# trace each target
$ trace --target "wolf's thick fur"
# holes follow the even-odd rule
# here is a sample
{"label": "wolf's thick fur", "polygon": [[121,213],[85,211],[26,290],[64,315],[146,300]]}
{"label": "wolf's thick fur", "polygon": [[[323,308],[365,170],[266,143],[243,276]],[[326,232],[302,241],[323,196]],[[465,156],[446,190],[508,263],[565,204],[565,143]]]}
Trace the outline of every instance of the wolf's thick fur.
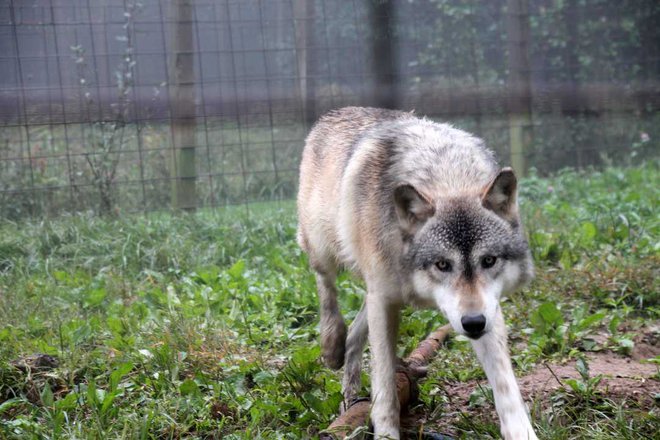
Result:
{"label": "wolf's thick fur", "polygon": [[[436,308],[442,311],[457,332],[468,335],[493,389],[504,439],[536,439],[514,376],[507,348],[506,331],[499,303],[500,294],[521,286],[533,273],[529,250],[521,228],[516,199],[516,180],[511,169],[500,169],[491,153],[480,139],[448,125],[435,123],[403,112],[366,108],[345,108],[325,114],[315,125],[307,139],[301,165],[298,205],[299,219],[298,242],[308,254],[311,266],[315,270],[320,301],[321,341],[324,362],[333,369],[345,365],[343,382],[344,402],[349,404],[359,393],[362,352],[368,336],[372,355],[372,418],[377,436],[399,438],[399,405],[395,388],[396,344],[400,308],[406,304]],[[348,331],[337,305],[336,274],[343,267],[351,269],[364,278],[367,288],[365,303]]]}

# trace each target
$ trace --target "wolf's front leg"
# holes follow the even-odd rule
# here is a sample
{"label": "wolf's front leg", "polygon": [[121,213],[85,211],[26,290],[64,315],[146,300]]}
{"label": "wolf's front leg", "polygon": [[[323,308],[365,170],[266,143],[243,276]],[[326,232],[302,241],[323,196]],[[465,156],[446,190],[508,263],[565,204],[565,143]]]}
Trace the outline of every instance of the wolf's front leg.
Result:
{"label": "wolf's front leg", "polygon": [[371,291],[367,296],[367,313],[370,349],[372,358],[371,372],[371,385],[372,401],[371,418],[374,425],[375,439],[399,439],[399,417],[400,409],[395,380],[396,358],[395,347],[398,333],[399,307],[388,302],[384,297],[380,297]]}
{"label": "wolf's front leg", "polygon": [[538,440],[532,427],[516,380],[513,371],[507,345],[507,333],[501,310],[499,307],[492,330],[478,339],[472,341],[473,347],[484,369],[494,395],[496,409],[500,419],[502,436],[507,440]]}

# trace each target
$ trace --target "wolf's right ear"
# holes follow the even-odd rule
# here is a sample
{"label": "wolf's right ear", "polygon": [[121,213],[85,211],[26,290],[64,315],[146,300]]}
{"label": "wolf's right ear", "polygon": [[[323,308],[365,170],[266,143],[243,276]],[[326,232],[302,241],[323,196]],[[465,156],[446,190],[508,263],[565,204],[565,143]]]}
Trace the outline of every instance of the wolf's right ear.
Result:
{"label": "wolf's right ear", "polygon": [[400,226],[405,233],[411,235],[415,233],[430,217],[434,215],[435,209],[432,203],[418,192],[414,187],[408,184],[404,184],[397,187],[394,192],[394,200],[398,219]]}
{"label": "wolf's right ear", "polygon": [[490,184],[482,196],[482,203],[485,208],[491,210],[501,217],[509,221],[514,222],[518,216],[517,199],[517,180],[513,171],[509,166],[502,169]]}

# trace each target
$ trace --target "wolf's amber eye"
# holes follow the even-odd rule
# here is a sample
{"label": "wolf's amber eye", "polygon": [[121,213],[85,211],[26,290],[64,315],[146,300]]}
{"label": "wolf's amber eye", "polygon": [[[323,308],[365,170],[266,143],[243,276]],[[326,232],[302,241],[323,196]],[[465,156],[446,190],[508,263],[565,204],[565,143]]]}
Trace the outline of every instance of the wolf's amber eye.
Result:
{"label": "wolf's amber eye", "polygon": [[495,256],[486,256],[482,258],[481,264],[483,268],[487,269],[493,267],[497,259]]}
{"label": "wolf's amber eye", "polygon": [[450,272],[452,269],[451,263],[449,261],[445,260],[441,260],[436,263],[436,267],[442,272]]}

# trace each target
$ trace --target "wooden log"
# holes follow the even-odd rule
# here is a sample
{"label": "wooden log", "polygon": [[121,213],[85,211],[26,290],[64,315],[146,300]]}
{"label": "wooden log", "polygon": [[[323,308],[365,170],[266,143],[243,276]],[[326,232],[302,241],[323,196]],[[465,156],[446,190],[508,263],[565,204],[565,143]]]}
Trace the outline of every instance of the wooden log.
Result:
{"label": "wooden log", "polygon": [[[403,360],[403,364],[396,374],[397,389],[401,410],[404,411],[413,402],[417,395],[417,381],[426,375],[426,367],[432,360],[451,332],[451,327],[447,324],[434,331],[415,348],[407,358]],[[369,415],[370,402],[367,398],[358,401],[352,405],[323,431],[320,435],[320,440],[332,440],[344,438],[358,427],[365,425]]]}

